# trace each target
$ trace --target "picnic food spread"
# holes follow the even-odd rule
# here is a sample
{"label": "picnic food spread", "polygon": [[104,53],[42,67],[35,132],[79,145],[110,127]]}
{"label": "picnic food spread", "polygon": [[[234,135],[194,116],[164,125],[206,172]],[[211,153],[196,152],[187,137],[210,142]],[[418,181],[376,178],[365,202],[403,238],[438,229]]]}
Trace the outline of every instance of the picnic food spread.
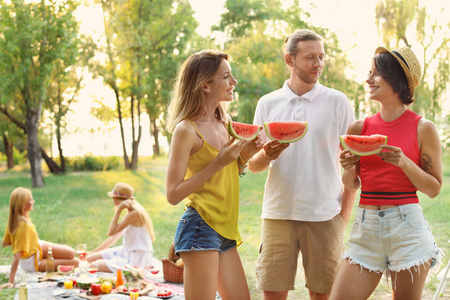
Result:
{"label": "picnic food spread", "polygon": [[[108,273],[105,278],[92,273],[90,274],[84,273],[80,275],[77,269],[69,271],[69,268],[59,268],[60,270],[51,277],[45,276],[39,279],[39,281],[58,281],[63,288],[62,290],[57,290],[58,297],[62,295],[72,295],[72,291],[77,291],[80,297],[88,299],[99,299],[104,295],[108,295],[121,294],[131,298],[136,297],[143,296],[154,290],[154,285],[145,280],[144,272],[139,268],[128,266],[118,272],[117,280]],[[169,296],[173,293],[167,290]]]}

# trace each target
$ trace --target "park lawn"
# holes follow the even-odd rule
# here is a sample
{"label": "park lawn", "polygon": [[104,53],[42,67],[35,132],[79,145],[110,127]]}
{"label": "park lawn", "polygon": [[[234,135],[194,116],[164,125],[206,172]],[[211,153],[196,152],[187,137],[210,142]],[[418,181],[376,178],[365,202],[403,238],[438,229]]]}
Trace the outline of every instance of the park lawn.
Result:
{"label": "park lawn", "polygon": [[[165,198],[165,176],[167,157],[154,160],[147,158],[141,158],[139,171],[114,171],[83,173],[75,173],[62,176],[49,175],[45,177],[45,187],[31,190],[36,201],[34,210],[31,214],[32,219],[37,228],[40,238],[58,243],[64,243],[74,247],[81,242],[88,244],[88,249],[92,249],[104,239],[114,210],[111,199],[105,194],[119,181],[129,182],[134,188],[137,199],[148,211],[154,223],[157,239],[154,244],[156,258],[166,258],[178,220],[184,209],[183,203],[176,206],[169,205]],[[240,229],[244,242],[238,249],[242,260],[253,299],[262,299],[261,292],[256,289],[255,265],[260,241],[260,217],[265,178],[268,172],[256,174],[250,173],[240,179],[241,187]],[[440,196],[432,200],[420,193],[420,201],[437,243],[447,254],[443,262],[447,263],[450,251],[450,181],[450,160],[446,159],[444,184]],[[22,186],[30,188],[30,179],[28,175],[19,173],[0,177],[0,233],[4,232],[9,211],[9,195],[15,187]],[[307,291],[304,287],[303,271],[300,266],[296,282],[296,290],[290,293],[290,299],[307,299]],[[388,293],[390,288],[383,279],[371,299],[380,299]],[[434,276],[425,288],[424,299],[430,299],[438,284],[437,280]],[[10,247],[0,249],[0,264],[10,264],[12,256]],[[3,290],[0,294],[0,299],[6,299],[7,292]],[[347,241],[352,224],[348,224],[346,232]],[[7,277],[0,277],[0,283],[6,282]]]}

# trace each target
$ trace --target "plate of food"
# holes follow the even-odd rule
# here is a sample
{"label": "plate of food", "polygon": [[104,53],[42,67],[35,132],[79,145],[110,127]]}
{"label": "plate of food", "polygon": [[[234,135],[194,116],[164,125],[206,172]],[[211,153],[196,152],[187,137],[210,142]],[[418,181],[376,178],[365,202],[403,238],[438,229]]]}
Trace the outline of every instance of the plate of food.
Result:
{"label": "plate of food", "polygon": [[138,292],[140,296],[141,295],[144,295],[154,290],[154,285],[146,282],[144,280],[140,280],[139,283],[139,288],[132,289],[130,288],[126,285],[121,285],[116,287],[117,292],[123,294],[128,295],[130,294],[130,290],[134,292]]}
{"label": "plate of food", "polygon": [[162,289],[161,290],[155,291],[152,292],[151,295],[160,299],[169,299],[173,297],[174,295],[171,291]]}

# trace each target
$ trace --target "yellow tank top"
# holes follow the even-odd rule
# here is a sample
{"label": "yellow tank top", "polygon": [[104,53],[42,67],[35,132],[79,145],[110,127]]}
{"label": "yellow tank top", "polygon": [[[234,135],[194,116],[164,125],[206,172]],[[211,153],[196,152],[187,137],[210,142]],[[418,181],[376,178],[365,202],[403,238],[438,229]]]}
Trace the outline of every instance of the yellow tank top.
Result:
{"label": "yellow tank top", "polygon": [[[204,221],[219,234],[224,237],[231,240],[235,240],[239,246],[242,242],[238,228],[239,208],[239,171],[237,161],[228,165],[218,172],[201,187],[193,193],[187,197],[189,201],[187,205],[196,209]],[[190,120],[186,120],[192,123],[196,131],[204,143],[198,152],[190,156],[186,175],[185,179],[189,178],[203,169],[218,155],[219,150],[206,142],[194,123]]]}

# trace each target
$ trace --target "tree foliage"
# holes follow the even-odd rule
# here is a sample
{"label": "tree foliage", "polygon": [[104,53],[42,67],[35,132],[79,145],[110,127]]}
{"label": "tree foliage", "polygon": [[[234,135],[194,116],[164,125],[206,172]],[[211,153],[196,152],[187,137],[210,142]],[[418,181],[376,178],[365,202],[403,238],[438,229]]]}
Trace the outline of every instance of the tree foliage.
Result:
{"label": "tree foliage", "polygon": [[44,185],[41,164],[41,156],[43,152],[38,139],[40,120],[44,104],[48,96],[48,90],[55,67],[63,61],[67,66],[75,62],[75,57],[69,54],[76,52],[78,42],[77,35],[77,23],[72,13],[78,4],[70,0],[54,1],[26,2],[22,0],[14,0],[8,2],[1,0],[0,5],[0,64],[0,111],[27,135],[27,148],[33,187],[39,187]]}
{"label": "tree foliage", "polygon": [[299,1],[294,1],[289,7],[283,7],[283,2],[276,0],[259,1],[251,0],[242,1],[238,0],[227,0],[226,5],[227,12],[223,14],[220,24],[213,28],[225,33],[228,38],[224,45],[225,51],[231,54],[233,71],[238,79],[237,89],[238,93],[237,101],[232,103],[231,113],[234,117],[239,116],[239,121],[251,123],[253,119],[253,115],[258,99],[265,94],[280,88],[289,75],[287,67],[284,62],[284,56],[282,48],[286,35],[298,29],[307,28],[316,32],[324,37],[324,45],[327,59],[321,79],[321,84],[340,90],[349,95],[354,96],[355,108],[362,101],[361,86],[352,80],[348,79],[344,72],[348,62],[345,54],[340,47],[339,42],[335,34],[326,29],[314,26],[306,21],[309,17],[308,13],[301,9]]}
{"label": "tree foliage", "polygon": [[382,39],[385,45],[390,48],[398,47],[403,45],[411,47],[419,58],[423,63],[422,78],[421,85],[416,89],[415,101],[412,107],[413,110],[433,120],[441,113],[442,105],[449,82],[450,72],[449,65],[450,43],[450,22],[448,18],[449,8],[445,6],[444,2],[441,3],[442,7],[438,15],[431,15],[429,8],[417,0],[381,0],[377,3],[376,10],[376,17]]}
{"label": "tree foliage", "polygon": [[[196,26],[192,10],[187,0],[153,0],[149,1],[137,0],[125,1],[118,0],[114,1],[101,1],[104,12],[106,44],[98,48],[109,57],[106,62],[98,62],[90,67],[97,76],[101,76],[108,85],[115,91],[116,99],[117,117],[120,123],[125,164],[126,168],[135,169],[137,166],[138,148],[142,132],[140,120],[143,108],[147,111],[150,118],[152,134],[154,138],[154,153],[159,151],[158,139],[159,129],[157,124],[162,112],[168,101],[169,84],[176,71],[177,60],[184,51],[187,43]],[[132,159],[129,163],[124,140],[125,134],[122,123],[123,116],[122,107],[127,101],[132,127],[131,131],[132,139]]]}

